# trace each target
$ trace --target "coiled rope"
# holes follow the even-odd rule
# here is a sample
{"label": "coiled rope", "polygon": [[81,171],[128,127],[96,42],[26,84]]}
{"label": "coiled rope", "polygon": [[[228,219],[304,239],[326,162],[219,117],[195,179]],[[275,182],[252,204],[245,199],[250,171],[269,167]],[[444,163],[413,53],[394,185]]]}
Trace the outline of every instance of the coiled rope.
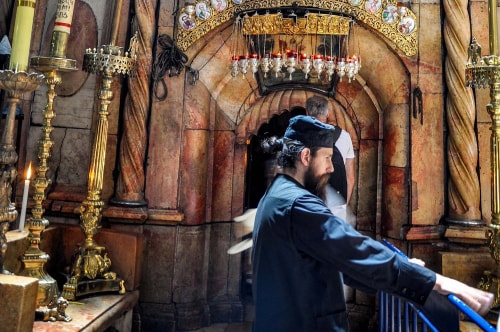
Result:
{"label": "coiled rope", "polygon": [[[175,44],[175,43],[171,37],[167,35],[160,35],[158,39],[158,43],[162,50],[158,56],[153,66],[152,77],[154,81],[154,93],[157,99],[161,101],[165,100],[168,95],[168,89],[164,79],[168,71],[168,77],[179,76],[188,59],[187,55],[182,52]],[[160,87],[158,83],[162,85]]]}

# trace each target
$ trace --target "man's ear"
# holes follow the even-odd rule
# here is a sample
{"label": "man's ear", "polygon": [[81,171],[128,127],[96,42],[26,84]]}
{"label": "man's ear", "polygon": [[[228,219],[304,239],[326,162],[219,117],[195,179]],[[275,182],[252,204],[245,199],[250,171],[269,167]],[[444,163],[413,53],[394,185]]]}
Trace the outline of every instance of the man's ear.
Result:
{"label": "man's ear", "polygon": [[300,154],[300,159],[301,163],[305,166],[309,166],[309,164],[311,160],[311,150],[307,147],[303,149]]}

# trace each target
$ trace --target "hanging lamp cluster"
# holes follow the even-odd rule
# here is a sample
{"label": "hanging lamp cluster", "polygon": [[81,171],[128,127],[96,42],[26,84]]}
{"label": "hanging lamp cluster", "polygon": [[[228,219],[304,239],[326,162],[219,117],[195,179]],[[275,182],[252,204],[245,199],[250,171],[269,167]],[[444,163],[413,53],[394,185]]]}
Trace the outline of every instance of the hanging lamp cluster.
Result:
{"label": "hanging lamp cluster", "polygon": [[353,22],[351,18],[327,13],[314,13],[307,11],[300,13],[289,11],[286,15],[280,12],[272,13],[268,11],[260,15],[257,11],[251,17],[248,13],[237,16],[234,21],[233,31],[234,35],[230,68],[231,76],[245,75],[249,72],[255,74],[260,71],[266,79],[301,82],[318,81],[329,82],[336,75],[341,79],[347,76],[349,83],[353,80],[361,67],[361,61],[359,55],[348,55],[349,36]]}

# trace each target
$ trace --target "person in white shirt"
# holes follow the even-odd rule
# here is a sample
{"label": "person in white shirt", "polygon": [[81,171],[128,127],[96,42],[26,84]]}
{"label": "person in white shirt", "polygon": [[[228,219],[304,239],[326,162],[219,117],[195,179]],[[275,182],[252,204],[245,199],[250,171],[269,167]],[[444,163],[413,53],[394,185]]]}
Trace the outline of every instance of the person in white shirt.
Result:
{"label": "person in white shirt", "polygon": [[[334,214],[347,221],[349,221],[347,217],[347,206],[350,201],[354,187],[355,181],[355,155],[351,138],[349,134],[346,130],[342,129],[340,135],[334,144],[340,152],[344,161],[346,180],[345,178],[346,188],[335,188],[327,187],[327,204]],[[328,100],[321,96],[316,95],[307,99],[306,104],[306,111],[307,115],[311,116],[324,123],[327,123],[329,108]],[[331,176],[335,176],[335,169],[334,172]],[[340,193],[343,197],[339,197],[339,193]]]}

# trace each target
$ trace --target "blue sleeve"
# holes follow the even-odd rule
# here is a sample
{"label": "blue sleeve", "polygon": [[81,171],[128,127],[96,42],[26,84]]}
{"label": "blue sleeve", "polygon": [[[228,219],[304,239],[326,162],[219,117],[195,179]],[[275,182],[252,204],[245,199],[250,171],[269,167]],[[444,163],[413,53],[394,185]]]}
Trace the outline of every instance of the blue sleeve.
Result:
{"label": "blue sleeve", "polygon": [[423,304],[434,286],[436,277],[434,272],[426,268],[409,262],[404,258],[395,254],[381,243],[359,233],[345,221],[333,215],[321,199],[313,195],[305,195],[296,200],[291,211],[291,222],[292,234],[296,246],[298,250],[341,272],[354,283],[358,283],[372,289],[381,290],[404,297],[414,302]]}

